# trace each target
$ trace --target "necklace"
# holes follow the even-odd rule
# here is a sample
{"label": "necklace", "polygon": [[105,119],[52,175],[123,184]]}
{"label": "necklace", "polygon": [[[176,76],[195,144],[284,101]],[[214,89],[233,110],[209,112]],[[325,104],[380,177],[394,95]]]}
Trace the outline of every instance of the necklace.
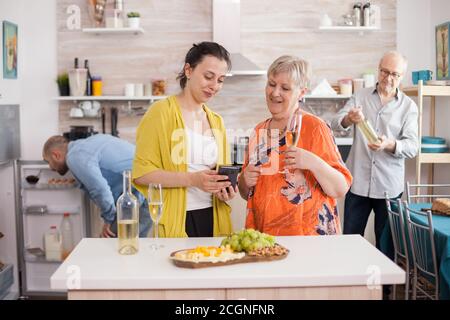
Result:
{"label": "necklace", "polygon": [[287,127],[284,127],[282,130],[278,129],[271,129],[270,126],[272,122],[272,119],[270,119],[270,120],[267,127],[268,127],[268,133],[270,137],[273,137],[272,132],[272,130],[278,130],[278,134],[280,138],[281,137],[285,134]]}

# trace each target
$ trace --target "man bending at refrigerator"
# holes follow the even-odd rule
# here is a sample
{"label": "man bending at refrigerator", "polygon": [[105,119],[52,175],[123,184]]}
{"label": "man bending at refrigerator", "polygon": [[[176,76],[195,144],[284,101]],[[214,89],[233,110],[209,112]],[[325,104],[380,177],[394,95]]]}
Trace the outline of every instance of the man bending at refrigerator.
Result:
{"label": "man bending at refrigerator", "polygon": [[[122,173],[126,170],[131,170],[135,151],[135,146],[128,142],[109,135],[97,134],[84,139],[71,141],[60,135],[50,137],[44,145],[42,154],[44,159],[52,170],[64,175],[70,170],[72,174],[79,184],[81,189],[88,193],[90,198],[100,209],[104,223],[101,233],[101,237],[115,237],[117,233],[116,210],[116,203],[123,190],[123,182]],[[140,203],[139,228],[139,237],[146,237],[151,225],[151,221],[145,197],[133,188],[133,193],[138,199]]]}

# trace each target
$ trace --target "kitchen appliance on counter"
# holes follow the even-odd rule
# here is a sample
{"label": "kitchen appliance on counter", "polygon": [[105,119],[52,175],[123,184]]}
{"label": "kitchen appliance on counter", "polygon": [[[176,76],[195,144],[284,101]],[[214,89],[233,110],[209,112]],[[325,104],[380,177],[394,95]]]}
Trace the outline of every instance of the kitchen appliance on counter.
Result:
{"label": "kitchen appliance on counter", "polygon": [[62,133],[64,134],[62,135],[68,139],[68,140],[73,141],[79,139],[87,138],[88,137],[98,133],[97,131],[94,131],[94,127],[89,125],[87,126],[70,126],[70,131]]}
{"label": "kitchen appliance on counter", "polygon": [[72,96],[84,96],[86,93],[87,69],[81,68],[77,68],[79,69],[73,69],[69,70],[69,82],[70,92]]}

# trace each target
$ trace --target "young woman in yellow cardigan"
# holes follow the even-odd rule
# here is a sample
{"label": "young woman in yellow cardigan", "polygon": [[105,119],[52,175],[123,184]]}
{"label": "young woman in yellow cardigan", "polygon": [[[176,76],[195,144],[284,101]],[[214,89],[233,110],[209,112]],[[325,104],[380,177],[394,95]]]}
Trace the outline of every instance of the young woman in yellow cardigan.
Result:
{"label": "young woman in yellow cardigan", "polygon": [[133,182],[140,192],[147,196],[149,183],[160,183],[163,188],[163,211],[158,230],[161,237],[191,237],[224,236],[230,234],[232,230],[230,215],[231,209],[226,201],[232,199],[237,193],[237,188],[233,189],[228,181],[220,182],[228,177],[218,175],[214,169],[217,165],[230,163],[228,145],[223,120],[219,115],[211,111],[205,104],[221,90],[227,71],[232,67],[227,49],[214,42],[202,42],[193,46],[186,55],[184,66],[178,77],[182,91],[178,94],[157,102],[152,105],[142,119],[137,130],[136,149],[132,172]]}

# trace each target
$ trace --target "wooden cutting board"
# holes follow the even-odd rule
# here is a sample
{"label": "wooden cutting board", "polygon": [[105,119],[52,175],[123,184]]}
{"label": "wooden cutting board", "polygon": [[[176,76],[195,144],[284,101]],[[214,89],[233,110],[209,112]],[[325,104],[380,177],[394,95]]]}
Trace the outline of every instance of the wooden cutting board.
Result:
{"label": "wooden cutting board", "polygon": [[179,250],[171,253],[170,256],[174,264],[179,267],[186,268],[191,268],[193,269],[198,268],[202,268],[222,266],[237,264],[243,263],[262,262],[281,260],[287,257],[289,250],[284,254],[277,256],[276,255],[272,256],[251,256],[246,254],[242,259],[236,259],[224,262],[215,262],[217,263],[209,262],[197,262],[183,261],[175,259],[174,257],[176,253],[182,251],[189,250],[191,249],[182,249],[184,250]]}

